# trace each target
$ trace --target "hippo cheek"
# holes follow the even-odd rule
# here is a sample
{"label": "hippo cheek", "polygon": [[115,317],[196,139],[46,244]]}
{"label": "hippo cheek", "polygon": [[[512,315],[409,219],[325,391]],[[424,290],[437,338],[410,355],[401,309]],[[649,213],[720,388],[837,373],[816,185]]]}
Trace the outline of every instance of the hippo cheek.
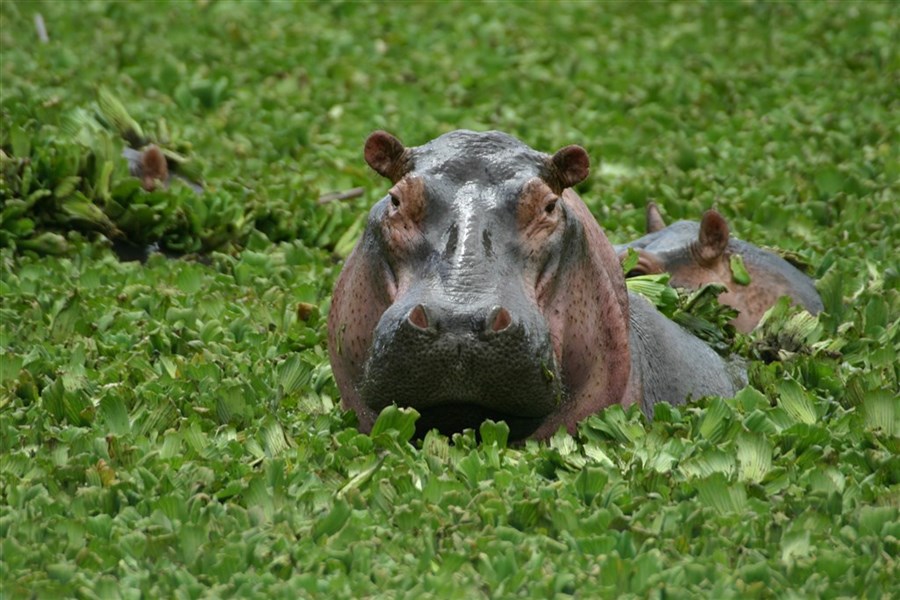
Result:
{"label": "hippo cheek", "polygon": [[415,408],[421,415],[417,425],[417,435],[422,436],[433,428],[449,435],[467,428],[476,428],[486,419],[503,420],[510,426],[510,439],[525,439],[540,427],[547,416],[557,411],[563,400],[563,392],[551,342],[545,326],[531,316],[524,318],[496,305],[462,314],[427,303],[393,305],[383,316],[378,325],[359,390],[363,403],[376,414],[390,404]]}

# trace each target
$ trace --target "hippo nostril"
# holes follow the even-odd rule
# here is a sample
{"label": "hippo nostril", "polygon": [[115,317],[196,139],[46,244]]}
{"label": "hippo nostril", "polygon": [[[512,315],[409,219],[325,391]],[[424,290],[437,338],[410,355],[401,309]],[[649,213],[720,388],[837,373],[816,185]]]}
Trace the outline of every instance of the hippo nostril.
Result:
{"label": "hippo nostril", "polygon": [[422,304],[417,304],[410,312],[407,318],[410,323],[416,327],[423,330],[428,329],[429,325],[428,317],[424,307]]}
{"label": "hippo nostril", "polygon": [[497,306],[492,309],[488,316],[486,323],[490,331],[494,333],[499,333],[507,329],[511,325],[512,321],[510,313],[504,307]]}

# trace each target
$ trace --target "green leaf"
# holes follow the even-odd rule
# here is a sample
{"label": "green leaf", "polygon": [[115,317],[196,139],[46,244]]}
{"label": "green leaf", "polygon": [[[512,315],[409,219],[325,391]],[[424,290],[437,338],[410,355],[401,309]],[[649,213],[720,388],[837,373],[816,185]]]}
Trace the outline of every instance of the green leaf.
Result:
{"label": "green leaf", "polygon": [[197,422],[193,422],[184,432],[184,440],[195,452],[200,453],[209,445],[209,440],[206,434],[202,430]]}
{"label": "green leaf", "polygon": [[746,386],[734,396],[734,403],[742,412],[749,413],[755,410],[764,410],[769,408],[770,403],[764,394],[752,386]]}
{"label": "green leaf", "polygon": [[183,268],[179,270],[176,280],[176,283],[180,290],[189,295],[195,294],[201,290],[205,279],[201,271],[191,268]]}
{"label": "green leaf", "polygon": [[42,255],[64,255],[71,251],[71,247],[67,241],[62,235],[51,232],[44,232],[32,238],[17,241],[17,246],[26,250],[30,250]]}
{"label": "green leaf", "polygon": [[426,455],[437,459],[438,464],[444,464],[449,463],[451,454],[450,445],[446,437],[435,430],[432,430],[426,433],[422,446],[422,450]]}
{"label": "green leaf", "polygon": [[163,367],[163,371],[170,379],[176,379],[178,376],[178,366],[173,359],[169,356],[161,355],[158,360],[159,364]]}
{"label": "green leaf", "polygon": [[348,480],[346,484],[339,489],[337,493],[337,497],[341,498],[349,492],[358,489],[372,478],[375,473],[381,468],[387,458],[383,456],[376,460],[368,467],[361,470]]}
{"label": "green leaf", "polygon": [[122,398],[113,394],[108,394],[100,402],[99,412],[112,433],[116,435],[124,435],[131,432],[131,426],[126,406]]}
{"label": "green leaf", "polygon": [[735,253],[730,256],[730,261],[729,261],[732,278],[738,285],[747,286],[751,284],[751,278],[743,262],[742,255]]}
{"label": "green leaf", "polygon": [[585,456],[586,456],[593,461],[606,467],[612,467],[616,465],[605,451],[596,445],[592,444],[586,444],[583,449]]}
{"label": "green leaf", "polygon": [[674,321],[721,352],[729,349],[734,337],[734,328],[730,323],[737,315],[737,311],[733,307],[718,303],[718,297],[726,289],[723,285],[716,283],[709,283],[685,297],[679,297],[680,305],[671,316]]}
{"label": "green leaf", "polygon": [[52,194],[58,199],[64,199],[73,193],[76,187],[81,180],[81,176],[69,176],[62,179],[56,186]]}
{"label": "green leaf", "polygon": [[94,187],[95,191],[94,198],[98,198],[107,201],[111,199],[110,190],[111,181],[114,165],[112,161],[106,160],[103,164],[98,178],[95,183]]}
{"label": "green leaf", "polygon": [[240,385],[232,385],[222,389],[216,400],[216,415],[219,422],[224,424],[228,423],[243,424],[252,417],[252,410],[248,405],[244,390]]}
{"label": "green leaf", "polygon": [[58,421],[62,421],[65,417],[65,412],[64,399],[65,391],[61,377],[58,377],[49,385],[44,388],[41,393],[41,399],[43,408]]}
{"label": "green leaf", "polygon": [[[31,154],[31,142],[32,136],[30,132],[21,127],[17,126],[11,129],[10,134],[10,139],[12,148],[13,156],[20,158],[28,158]],[[28,192],[27,187],[22,192]]]}
{"label": "green leaf", "polygon": [[833,581],[837,580],[845,575],[851,567],[853,563],[852,557],[844,555],[839,552],[829,548],[821,548],[817,550],[816,564],[816,569],[824,573]]}
{"label": "green leaf", "polygon": [[591,420],[590,425],[595,429],[603,432],[614,440],[623,443],[632,443],[642,438],[646,433],[641,425],[635,422],[629,420],[621,406],[616,405],[610,407],[599,413]]}
{"label": "green leaf", "polygon": [[737,437],[736,443],[739,468],[739,478],[743,481],[760,482],[770,470],[772,465],[772,448],[765,435],[757,433],[743,433]]}
{"label": "green leaf", "polygon": [[862,410],[866,426],[870,429],[882,431],[887,436],[900,435],[900,396],[888,390],[873,390],[866,393],[862,406]]}
{"label": "green leaf", "polygon": [[197,559],[204,543],[208,541],[209,537],[209,533],[203,526],[194,524],[187,524],[178,530],[179,546],[182,560],[187,564],[193,564]]}
{"label": "green leaf", "polygon": [[263,426],[262,433],[263,447],[267,455],[271,457],[277,456],[290,446],[281,425],[277,420],[270,418],[267,423]]}
{"label": "green leaf", "polygon": [[588,465],[581,469],[574,482],[576,492],[581,500],[587,505],[590,506],[595,498],[603,491],[608,481],[608,476],[605,470],[598,467]]}
{"label": "green leaf", "polygon": [[456,468],[463,476],[465,481],[468,481],[470,485],[478,485],[478,482],[483,481],[487,476],[488,471],[484,463],[477,453],[470,453],[456,463]]}
{"label": "green leaf", "polygon": [[371,432],[371,437],[376,438],[382,435],[392,432],[395,434],[397,440],[401,442],[407,442],[411,439],[415,432],[415,423],[418,419],[420,415],[415,409],[409,408],[400,408],[392,404],[383,409],[377,418]]}
{"label": "green leaf", "polygon": [[[521,500],[513,503],[510,518],[510,524],[520,530],[525,531],[532,529],[538,523],[540,516],[540,505],[539,501],[533,500]],[[512,575],[512,568],[508,574]]]}
{"label": "green leaf", "polygon": [[312,370],[311,366],[303,362],[299,354],[292,354],[277,367],[277,381],[279,386],[283,391],[285,395],[292,395],[309,384],[312,374]]}
{"label": "green leaf", "polygon": [[699,495],[699,499],[702,504],[713,509],[718,513],[722,515],[743,513],[746,509],[747,501],[746,489],[740,483],[728,481],[723,473],[715,473],[709,477],[696,483]]}
{"label": "green leaf", "polygon": [[121,101],[115,96],[106,87],[100,87],[98,91],[97,99],[100,111],[105,118],[116,128],[123,137],[131,137],[136,140],[145,137],[140,126],[128,113]]}
{"label": "green leaf", "polygon": [[710,402],[707,408],[706,413],[700,427],[699,431],[702,436],[714,443],[720,441],[727,435],[733,424],[734,413],[728,405],[720,398],[714,398]]}
{"label": "green leaf", "polygon": [[859,508],[859,513],[858,517],[859,525],[859,533],[862,535],[869,535],[880,536],[886,525],[897,522],[898,518],[898,508],[895,506],[864,506]]}
{"label": "green leaf", "polygon": [[727,453],[716,448],[712,448],[682,461],[679,465],[679,470],[687,477],[705,477],[717,473],[731,476],[735,470],[735,457],[733,453],[729,452]]}
{"label": "green leaf", "polygon": [[312,529],[312,535],[313,539],[318,540],[324,536],[329,536],[335,534],[346,524],[350,517],[351,513],[351,507],[344,499],[336,498],[331,507],[325,515],[316,520]]}
{"label": "green leaf", "polygon": [[845,312],[843,286],[845,282],[845,277],[841,269],[836,266],[832,266],[819,280],[816,285],[822,300],[825,312],[832,316],[835,320],[842,320]]}
{"label": "green leaf", "polygon": [[509,427],[504,421],[496,422],[488,419],[481,423],[479,431],[483,445],[495,445],[501,448],[505,448],[509,437]]}
{"label": "green leaf", "polygon": [[244,494],[244,498],[247,508],[252,511],[258,511],[258,515],[266,522],[270,521],[274,514],[275,508],[272,493],[265,479],[260,476],[256,476],[250,481]]}
{"label": "green leaf", "polygon": [[637,251],[629,247],[627,249],[625,258],[622,261],[622,265],[623,273],[627,273],[626,274],[636,267],[639,261],[640,257]]}
{"label": "green leaf", "polygon": [[812,546],[810,540],[810,532],[806,530],[794,532],[786,532],[782,539],[781,550],[781,560],[786,564],[791,566],[795,564],[798,558],[806,558],[812,553]]}
{"label": "green leaf", "polygon": [[668,283],[670,275],[666,273],[661,274],[643,275],[632,277],[626,279],[626,285],[629,290],[642,295],[662,312],[668,316],[671,316],[677,306],[678,298],[678,294]]}
{"label": "green leaf", "polygon": [[5,348],[0,351],[0,385],[4,385],[15,380],[19,375],[23,362],[22,357],[13,352]]}
{"label": "green leaf", "polygon": [[778,382],[776,385],[779,395],[779,406],[797,422],[808,424],[814,424],[817,420],[817,416],[815,406],[812,400],[804,389],[795,381],[791,379],[786,379]]}

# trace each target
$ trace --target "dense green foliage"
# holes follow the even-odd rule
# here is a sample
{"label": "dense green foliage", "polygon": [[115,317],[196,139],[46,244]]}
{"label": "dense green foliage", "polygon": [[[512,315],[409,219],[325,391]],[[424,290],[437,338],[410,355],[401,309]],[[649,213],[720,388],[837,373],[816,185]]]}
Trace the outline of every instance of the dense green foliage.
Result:
{"label": "dense green foliage", "polygon": [[[507,597],[628,595],[664,597],[896,597],[900,590],[900,436],[898,286],[900,102],[899,11],[893,3],[455,4],[6,2],[0,4],[0,160],[0,486],[0,597]],[[641,232],[645,200],[656,199],[670,218],[695,218],[714,203],[742,239],[791,251],[812,266],[827,310],[817,319],[780,304],[752,336],[708,335],[747,358],[752,384],[732,399],[704,399],[678,408],[659,407],[653,424],[634,410],[610,409],[585,421],[577,433],[509,449],[504,424],[485,423],[480,433],[409,443],[414,414],[386,410],[370,437],[356,432],[354,415],[342,413],[323,344],[330,290],[369,206],[386,188],[361,161],[361,143],[372,129],[385,128],[413,145],[457,127],[502,129],[545,151],[579,142],[594,158],[593,176],[578,189],[615,243]],[[101,88],[118,98],[147,138],[186,158],[207,189],[198,196],[180,182],[146,193],[120,156],[125,142],[98,101]],[[209,252],[202,262],[152,256],[146,263],[120,262],[108,247],[118,236],[175,252]],[[364,186],[364,198],[319,204],[320,195]],[[32,18],[41,13],[50,41],[39,43]],[[691,320],[685,311],[667,298],[672,317]]]}

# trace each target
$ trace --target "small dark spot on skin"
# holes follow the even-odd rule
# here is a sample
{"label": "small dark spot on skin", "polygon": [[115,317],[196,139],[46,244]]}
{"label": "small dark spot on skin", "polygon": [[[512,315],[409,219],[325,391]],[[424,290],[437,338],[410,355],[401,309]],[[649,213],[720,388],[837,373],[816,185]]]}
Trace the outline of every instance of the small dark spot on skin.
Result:
{"label": "small dark spot on skin", "polygon": [[458,229],[456,224],[452,224],[448,230],[448,240],[445,248],[443,254],[445,258],[452,256],[456,250],[458,239]]}
{"label": "small dark spot on skin", "polygon": [[493,256],[491,236],[489,231],[486,228],[483,232],[482,239],[484,249],[487,256],[489,257]]}

